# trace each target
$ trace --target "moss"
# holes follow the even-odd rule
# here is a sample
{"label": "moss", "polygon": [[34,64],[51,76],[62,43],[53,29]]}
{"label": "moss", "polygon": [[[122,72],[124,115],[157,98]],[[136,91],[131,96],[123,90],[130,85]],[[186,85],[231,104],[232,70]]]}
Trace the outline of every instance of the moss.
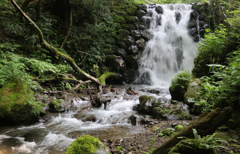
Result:
{"label": "moss", "polygon": [[135,29],[135,26],[132,24],[122,24],[121,27],[122,25],[123,29],[130,30],[128,31],[133,30]]}
{"label": "moss", "polygon": [[110,49],[104,49],[103,51],[105,55],[112,55],[116,52]]}
{"label": "moss", "polygon": [[174,115],[178,117],[178,119],[183,120],[192,120],[192,116],[188,113],[187,113],[182,109],[178,109],[172,113],[174,114]]}
{"label": "moss", "polygon": [[175,129],[173,128],[166,128],[168,129],[164,129],[160,131],[161,134],[165,136],[171,136],[175,131]]}
{"label": "moss", "polygon": [[133,6],[132,6],[128,8],[127,7],[126,12],[129,14],[127,15],[134,16],[137,10],[137,7]]}
{"label": "moss", "polygon": [[177,76],[173,78],[172,83],[169,89],[170,93],[172,97],[172,100],[183,101],[184,99],[184,95],[187,90],[187,88],[191,80],[192,76],[190,72],[186,71],[183,71],[178,74],[177,75]]}
{"label": "moss", "polygon": [[130,35],[130,32],[128,31],[123,29],[119,29],[118,32],[122,37],[122,38],[126,37]]}
{"label": "moss", "polygon": [[182,125],[177,125],[177,127],[176,125],[174,129],[177,131],[180,131],[184,129],[184,126]]}
{"label": "moss", "polygon": [[42,112],[43,114],[42,106],[44,106],[44,104],[35,101],[34,94],[32,90],[30,89],[28,85],[21,80],[17,78],[11,80],[0,89],[0,95],[1,93],[0,100],[0,117],[1,121],[4,121],[8,123],[18,124],[19,123],[29,123],[35,121]]}
{"label": "moss", "polygon": [[125,16],[126,23],[130,24],[134,24],[134,23],[138,22],[138,18],[135,16],[127,16],[126,18]]}
{"label": "moss", "polygon": [[96,138],[92,136],[88,135],[84,135],[78,138],[67,148],[65,153],[63,154],[93,154],[96,150],[100,148],[101,144],[101,142]]}
{"label": "moss", "polygon": [[101,84],[104,85],[106,84],[106,81],[105,80],[110,77],[115,76],[120,76],[118,74],[111,72],[106,72],[103,74],[98,78]]}
{"label": "moss", "polygon": [[178,153],[179,154],[201,154],[205,153],[210,154],[216,154],[216,151],[213,149],[208,149],[204,148],[204,146],[201,147],[199,141],[195,139],[186,139],[181,141],[174,147],[173,147],[169,153],[170,154],[174,154]]}
{"label": "moss", "polygon": [[114,20],[119,23],[122,24],[126,24],[126,19],[125,21],[124,17],[120,16],[115,16]]}

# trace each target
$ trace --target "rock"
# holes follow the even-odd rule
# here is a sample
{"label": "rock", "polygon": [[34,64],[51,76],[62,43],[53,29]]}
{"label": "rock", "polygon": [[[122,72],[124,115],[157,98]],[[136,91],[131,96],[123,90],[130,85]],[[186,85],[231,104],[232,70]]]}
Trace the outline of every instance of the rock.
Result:
{"label": "rock", "polygon": [[133,16],[134,16],[137,10],[137,7],[133,6],[132,6],[128,8],[127,7],[126,11],[128,15]]}
{"label": "rock", "polygon": [[136,14],[138,17],[142,17],[142,16],[146,15],[146,11],[142,10],[138,10]]}
{"label": "rock", "polygon": [[109,154],[110,152],[100,141],[100,140],[92,136],[88,135],[83,135],[76,139],[66,150],[64,154],[71,154],[75,153],[88,154]]}
{"label": "rock", "polygon": [[186,71],[181,71],[183,72],[179,72],[172,80],[171,86],[170,86],[169,90],[172,97],[172,100],[183,101],[184,99],[184,95],[187,90],[187,88],[191,80],[191,78],[192,76],[190,72]]}
{"label": "rock", "polygon": [[137,77],[137,73],[135,69],[128,69],[128,70],[124,72],[123,77],[125,82],[130,83],[132,83]]}
{"label": "rock", "polygon": [[133,68],[133,69],[137,70],[138,66],[138,64],[137,59],[132,55],[130,55],[126,57],[125,60],[126,63],[129,68]]}
{"label": "rock", "polygon": [[118,32],[122,37],[123,38],[128,37],[130,34],[131,33],[127,30],[123,29],[119,29]]}
{"label": "rock", "polygon": [[117,16],[113,19],[118,23],[123,24],[126,24],[126,20],[121,16]]}
{"label": "rock", "polygon": [[129,121],[130,120],[132,125],[136,125],[137,121],[137,120],[136,116],[132,115],[129,117]]}
{"label": "rock", "polygon": [[126,50],[120,48],[116,51],[116,55],[118,55],[122,57],[123,58],[124,58],[128,55],[127,54]]}
{"label": "rock", "polygon": [[143,49],[146,45],[146,41],[145,40],[141,38],[142,39],[140,39],[135,42],[138,48],[139,47],[141,49]]}
{"label": "rock", "polygon": [[49,112],[63,112],[68,108],[70,107],[70,104],[69,104],[65,101],[61,99],[56,99],[52,101],[49,105]]}
{"label": "rock", "polygon": [[135,29],[135,25],[133,24],[122,24],[122,27],[125,29],[130,31]]}
{"label": "rock", "polygon": [[107,67],[108,66],[114,71],[118,72],[125,71],[126,68],[124,60],[123,61],[122,57],[113,55],[109,56],[106,58]]}
{"label": "rock", "polygon": [[128,38],[123,39],[123,42],[128,46],[134,45],[135,40],[133,40],[135,39],[130,36],[128,36]]}
{"label": "rock", "polygon": [[43,111],[42,107],[46,105],[39,102],[35,102],[34,94],[27,84],[20,79],[18,78],[14,78],[3,86],[0,90],[0,125],[3,124],[21,124],[35,122]]}
{"label": "rock", "polygon": [[152,103],[157,101],[155,97],[151,96],[150,96],[143,95],[139,97],[139,109],[138,107],[137,111],[144,114],[148,114],[150,115],[152,114],[152,110],[153,108]]}
{"label": "rock", "polygon": [[161,23],[162,17],[160,16],[156,18],[156,27],[160,25],[161,25]]}
{"label": "rock", "polygon": [[159,14],[163,14],[163,8],[161,6],[157,6],[155,9],[155,11]]}
{"label": "rock", "polygon": [[147,6],[145,5],[138,5],[138,9],[140,10],[147,11]]}
{"label": "rock", "polygon": [[137,55],[139,50],[138,51],[138,47],[135,45],[131,45],[128,49],[129,56],[130,55]]}
{"label": "rock", "polygon": [[138,18],[135,16],[127,16],[126,18],[125,16],[126,23],[129,24],[133,24],[137,22],[138,22]]}
{"label": "rock", "polygon": [[176,23],[180,23],[178,22],[180,21],[182,17],[180,12],[178,11],[175,12]]}
{"label": "rock", "polygon": [[131,36],[135,39],[137,39],[141,37],[141,32],[138,30],[131,30]]}
{"label": "rock", "polygon": [[161,136],[171,136],[175,131],[175,129],[173,128],[167,128],[160,131]]}
{"label": "rock", "polygon": [[138,95],[138,93],[134,91],[130,86],[126,91],[127,94],[130,95]]}
{"label": "rock", "polygon": [[143,30],[141,33],[145,40],[149,40],[154,36],[147,30]]}
{"label": "rock", "polygon": [[127,45],[123,42],[122,43],[121,41],[117,43],[118,46],[123,49],[127,49]]}

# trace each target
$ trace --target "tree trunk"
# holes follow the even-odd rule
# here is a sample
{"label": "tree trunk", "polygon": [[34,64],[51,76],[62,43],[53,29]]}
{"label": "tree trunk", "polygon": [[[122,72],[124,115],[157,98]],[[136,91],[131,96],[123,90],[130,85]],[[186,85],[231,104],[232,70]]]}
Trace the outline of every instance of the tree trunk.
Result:
{"label": "tree trunk", "polygon": [[160,147],[153,152],[153,154],[167,154],[171,148],[177,144],[178,142],[182,140],[182,139],[178,137],[183,137],[192,138],[194,137],[193,133],[193,129],[196,129],[199,135],[204,136],[214,133],[215,130],[224,123],[228,121],[231,117],[232,113],[232,108],[228,107],[221,109],[218,108],[209,113],[205,113],[202,115],[197,119],[191,123],[190,124],[190,125],[174,136],[166,142]]}

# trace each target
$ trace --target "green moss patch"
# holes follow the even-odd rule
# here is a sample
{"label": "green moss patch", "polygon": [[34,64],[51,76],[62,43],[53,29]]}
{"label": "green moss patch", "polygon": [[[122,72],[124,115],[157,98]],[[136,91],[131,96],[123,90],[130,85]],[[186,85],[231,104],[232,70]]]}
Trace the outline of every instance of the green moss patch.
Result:
{"label": "green moss patch", "polygon": [[96,138],[92,136],[88,135],[84,135],[80,137],[75,140],[66,150],[65,154],[92,154],[97,150],[100,148],[101,144],[101,142]]}
{"label": "green moss patch", "polygon": [[28,123],[35,121],[40,115],[43,111],[41,107],[45,105],[43,104],[35,101],[34,94],[32,90],[30,89],[28,85],[19,79],[13,79],[2,87],[0,90],[0,116],[1,122],[6,122],[11,124]]}

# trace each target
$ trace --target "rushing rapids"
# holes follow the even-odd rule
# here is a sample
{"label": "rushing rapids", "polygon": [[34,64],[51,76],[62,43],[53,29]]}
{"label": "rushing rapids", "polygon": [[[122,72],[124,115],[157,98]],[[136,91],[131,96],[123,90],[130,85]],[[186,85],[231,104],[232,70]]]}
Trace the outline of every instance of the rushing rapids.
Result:
{"label": "rushing rapids", "polygon": [[194,42],[192,37],[189,35],[188,26],[189,21],[192,10],[191,9],[191,5],[183,4],[170,4],[166,5],[147,5],[147,9],[148,13],[144,17],[146,24],[149,28],[149,33],[153,36],[148,42],[143,52],[142,56],[140,60],[140,66],[139,70],[140,74],[140,79],[145,83],[149,83],[155,86],[169,86],[172,77],[179,71],[183,70],[187,70],[191,71],[194,65],[193,61],[196,55],[197,51],[197,43]]}

